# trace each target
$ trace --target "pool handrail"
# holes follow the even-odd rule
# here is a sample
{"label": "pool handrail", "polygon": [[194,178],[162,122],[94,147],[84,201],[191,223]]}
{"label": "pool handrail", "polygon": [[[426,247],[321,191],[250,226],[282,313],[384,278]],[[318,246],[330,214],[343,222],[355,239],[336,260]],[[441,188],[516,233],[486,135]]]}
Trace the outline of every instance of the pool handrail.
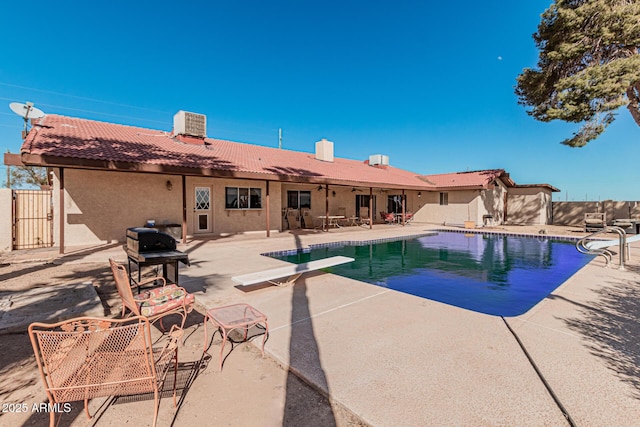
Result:
{"label": "pool handrail", "polygon": [[[588,235],[579,240],[576,244],[576,248],[580,253],[595,255],[600,255],[604,257],[606,261],[606,267],[609,267],[613,253],[603,247],[590,247],[587,243],[593,242],[592,238],[600,234],[610,232],[614,232],[618,234],[619,254],[619,270],[625,270],[625,262],[627,258],[626,253],[627,240],[625,230],[617,226],[607,226],[602,229]],[[611,240],[609,245],[606,246],[611,246],[615,244],[615,240]]]}

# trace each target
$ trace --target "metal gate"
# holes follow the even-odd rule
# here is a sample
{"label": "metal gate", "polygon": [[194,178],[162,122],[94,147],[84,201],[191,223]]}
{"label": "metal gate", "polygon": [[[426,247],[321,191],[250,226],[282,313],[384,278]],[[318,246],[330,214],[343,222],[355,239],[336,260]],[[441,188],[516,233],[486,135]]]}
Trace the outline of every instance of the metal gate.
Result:
{"label": "metal gate", "polygon": [[53,246],[53,215],[52,194],[52,190],[13,190],[13,250],[19,249],[40,248]]}

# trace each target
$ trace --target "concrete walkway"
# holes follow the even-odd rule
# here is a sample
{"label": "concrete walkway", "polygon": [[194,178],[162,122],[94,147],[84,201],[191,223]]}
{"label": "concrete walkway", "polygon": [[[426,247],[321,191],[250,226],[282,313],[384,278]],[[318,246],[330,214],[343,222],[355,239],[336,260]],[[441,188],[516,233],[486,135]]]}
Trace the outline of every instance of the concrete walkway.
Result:
{"label": "concrete walkway", "polygon": [[[361,228],[324,233],[283,234],[272,238],[235,238],[195,241],[181,248],[190,255],[191,267],[181,269],[180,283],[195,294],[200,308],[247,302],[269,316],[270,333],[266,348],[268,355],[373,426],[474,425],[562,426],[570,425],[506,323],[513,329],[549,386],[576,426],[635,426],[640,418],[640,262],[633,258],[627,272],[605,267],[600,259],[591,262],[527,313],[505,320],[321,272],[303,275],[294,287],[269,286],[238,288],[230,277],[283,265],[281,261],[261,256],[263,252],[288,249],[337,240],[363,240],[421,233],[429,228],[416,223],[407,227],[378,227],[373,231]],[[121,247],[114,247],[66,260],[71,262],[106,261],[110,255],[125,261]],[[200,331],[191,338],[199,346],[202,338]],[[209,351],[217,359],[217,346]],[[201,412],[207,408],[189,408]]]}

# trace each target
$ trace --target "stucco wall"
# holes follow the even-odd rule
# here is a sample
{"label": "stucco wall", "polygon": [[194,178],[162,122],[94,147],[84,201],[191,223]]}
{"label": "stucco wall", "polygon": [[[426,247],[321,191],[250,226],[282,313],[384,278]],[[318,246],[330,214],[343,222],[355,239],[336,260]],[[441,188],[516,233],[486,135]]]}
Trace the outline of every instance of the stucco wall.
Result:
{"label": "stucco wall", "polygon": [[481,214],[480,217],[480,222],[478,222],[478,218],[479,212],[477,199],[479,194],[479,190],[464,190],[460,191],[448,191],[448,205],[439,205],[439,192],[422,192],[422,196],[419,203],[423,203],[423,206],[418,209],[415,216],[415,221],[440,224],[462,224],[468,220],[475,220],[476,223],[481,223]]}
{"label": "stucco wall", "polygon": [[7,188],[0,188],[0,252],[7,252],[12,250],[12,190]]}
{"label": "stucco wall", "polygon": [[609,223],[616,219],[631,218],[640,219],[640,201],[632,201],[624,202],[607,200],[600,202],[592,202],[586,201],[582,202],[576,201],[568,202],[553,202],[553,223],[556,225],[565,225],[582,226],[584,223],[584,213],[605,212],[607,221]]}
{"label": "stucco wall", "polygon": [[[342,207],[347,217],[356,216],[356,196],[370,196],[369,188],[336,186],[329,186],[329,195],[328,199],[329,207],[329,215],[339,215]],[[324,188],[318,191],[319,185],[289,184],[282,184],[282,208],[287,207],[287,191],[310,191],[311,195],[311,214],[316,224],[320,221],[317,217],[326,213],[326,192]],[[375,208],[373,215],[375,221],[381,221],[380,212],[387,212],[387,204],[389,196],[402,196],[402,190],[386,190],[374,189],[373,194],[375,201]],[[422,205],[418,202],[423,198],[417,198],[418,191],[405,191],[406,202],[405,207],[406,212],[415,212],[419,210]]]}
{"label": "stucco wall", "polygon": [[494,225],[498,225],[503,223],[504,213],[504,197],[507,191],[506,187],[498,178],[495,182],[494,188],[480,191],[476,202],[478,206],[478,213],[475,219],[477,225],[483,225],[484,221],[483,215],[492,215]]}
{"label": "stucco wall", "polygon": [[637,202],[626,202],[620,201],[606,200],[602,202],[603,210],[606,214],[607,221],[610,222],[616,219],[620,219],[633,217],[637,217],[638,211],[638,206]]}
{"label": "stucco wall", "polygon": [[[155,220],[156,224],[171,223],[182,224],[182,182],[179,176],[65,169],[64,173],[65,187],[65,246],[89,245],[125,241],[128,227],[143,226],[149,218]],[[199,177],[187,177],[185,181],[186,195],[187,235],[196,235],[195,187],[209,187],[211,196],[210,230],[203,234],[223,235],[250,232],[263,232],[267,229],[266,206],[266,182],[259,180],[226,179]],[[270,197],[269,228],[273,233],[283,229],[282,212],[287,203],[287,190],[302,190],[311,192],[312,215],[318,223],[317,216],[325,214],[326,193],[324,189],[318,191],[318,185],[269,182]],[[356,215],[356,195],[370,195],[367,188],[359,188],[354,192],[351,187],[329,186],[329,214],[338,214],[343,207],[347,216]],[[260,188],[262,193],[262,207],[258,209],[225,209],[225,191],[226,187]],[[54,171],[54,243],[59,246],[59,170]],[[392,195],[401,195],[401,191],[375,189],[376,205],[374,216],[379,219],[379,211],[387,211],[387,196]],[[417,197],[418,192],[407,191],[406,211],[418,212],[426,197],[426,193],[422,191],[422,198]],[[171,191],[167,186],[167,181],[171,181]]]}
{"label": "stucco wall", "polygon": [[[148,219],[154,219],[157,224],[168,223],[181,223],[182,202],[180,178],[162,175],[64,169],[65,193],[64,197],[65,225],[65,246],[97,244],[126,241],[126,228],[144,225]],[[59,207],[59,170],[54,171],[54,207]],[[54,244],[59,246],[59,209],[54,208]],[[168,191],[166,183],[169,179],[172,183],[172,190]]]}
{"label": "stucco wall", "polygon": [[[187,219],[187,234],[192,235],[196,234],[195,225],[195,187],[209,187],[211,191],[212,234],[232,234],[248,232],[266,231],[267,227],[266,210],[266,181],[231,179],[203,178],[199,177],[187,177],[186,181]],[[262,197],[262,209],[225,209],[225,187],[260,188]],[[281,184],[276,182],[269,182],[269,195],[270,211],[269,226],[271,231],[277,231],[281,229]]]}
{"label": "stucco wall", "polygon": [[516,188],[509,188],[507,203],[507,223],[511,224],[526,225],[541,225],[550,224],[552,216],[551,205],[551,192],[543,188]]}
{"label": "stucco wall", "polygon": [[[65,169],[65,246],[98,244],[124,241],[126,228],[144,225],[148,219],[154,219],[157,224],[170,223],[182,224],[182,182],[179,176]],[[287,204],[287,190],[311,191],[311,213],[317,226],[319,215],[325,215],[326,192],[324,188],[318,190],[318,185],[270,182],[270,208],[268,222],[266,216],[266,182],[258,180],[226,179],[199,177],[186,177],[187,235],[195,235],[195,187],[207,187],[211,189],[210,234],[219,235],[265,231],[268,223],[271,231],[276,232],[283,229],[282,213]],[[418,191],[406,191],[406,211],[415,213],[415,221],[440,224],[459,224],[472,219],[478,226],[483,224],[483,215],[492,214],[496,224],[501,224],[504,211],[504,196],[508,193],[508,213],[510,221],[517,223],[544,223],[550,214],[550,195],[534,189],[508,189],[499,180],[493,189],[448,191],[448,204],[441,206],[439,202],[439,192]],[[342,207],[347,217],[356,215],[356,196],[369,196],[369,188],[329,186],[329,214],[340,215]],[[260,188],[262,193],[262,207],[257,209],[225,209],[225,187]],[[373,189],[376,200],[374,218],[380,222],[380,212],[386,212],[388,196],[402,195],[402,191]],[[54,210],[54,243],[59,245],[59,208]],[[54,180],[54,206],[59,206],[59,171],[55,170]],[[171,190],[167,185],[167,181],[171,181]],[[623,208],[612,206],[618,211]]]}

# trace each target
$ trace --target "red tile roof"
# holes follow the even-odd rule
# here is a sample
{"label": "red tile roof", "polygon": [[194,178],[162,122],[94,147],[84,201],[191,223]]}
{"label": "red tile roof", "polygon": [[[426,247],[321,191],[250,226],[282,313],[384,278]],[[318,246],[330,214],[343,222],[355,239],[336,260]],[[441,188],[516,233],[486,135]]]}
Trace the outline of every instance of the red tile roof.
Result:
{"label": "red tile roof", "polygon": [[228,176],[303,182],[336,182],[344,185],[383,186],[402,188],[427,189],[434,186],[418,178],[418,174],[391,166],[384,168],[370,166],[361,161],[337,158],[332,162],[317,161],[314,154],[208,138],[205,139],[206,146],[181,142],[167,132],[48,114],[32,129],[22,147],[23,159],[27,156],[34,163],[64,166],[77,166],[104,165],[116,170],[118,163],[145,165],[156,165],[168,172],[193,168],[193,174],[201,174],[203,170],[214,171],[218,173],[226,172]]}
{"label": "red tile roof", "polygon": [[379,167],[369,166],[368,162],[339,158],[331,162],[316,160],[314,154],[210,138],[191,140],[181,137],[176,138],[168,132],[56,115],[46,115],[33,127],[22,146],[22,159],[24,164],[102,169],[145,171],[213,176],[225,176],[286,181],[425,190],[476,188],[486,188],[494,179],[499,178],[508,186],[517,186],[502,169],[432,175],[421,175],[391,166]]}
{"label": "red tile roof", "polygon": [[486,187],[492,183],[497,178],[504,176],[508,177],[508,176],[503,169],[494,169],[488,170],[440,174],[423,176],[423,179],[427,180],[435,186],[439,188],[457,188],[482,187]]}

